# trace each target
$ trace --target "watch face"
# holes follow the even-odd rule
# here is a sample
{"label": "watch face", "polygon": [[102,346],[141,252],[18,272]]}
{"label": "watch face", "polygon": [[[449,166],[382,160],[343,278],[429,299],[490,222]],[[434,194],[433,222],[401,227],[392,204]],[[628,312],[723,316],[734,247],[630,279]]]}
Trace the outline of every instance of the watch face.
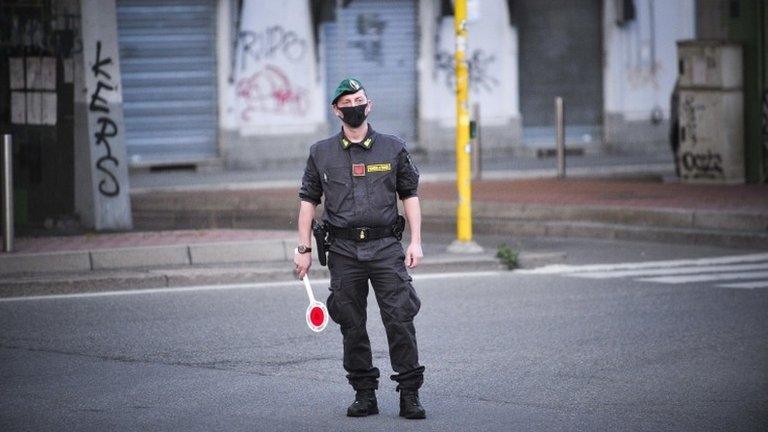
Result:
{"label": "watch face", "polygon": [[307,252],[309,248],[308,247],[304,245],[300,245],[299,247],[298,245],[298,252],[302,254]]}

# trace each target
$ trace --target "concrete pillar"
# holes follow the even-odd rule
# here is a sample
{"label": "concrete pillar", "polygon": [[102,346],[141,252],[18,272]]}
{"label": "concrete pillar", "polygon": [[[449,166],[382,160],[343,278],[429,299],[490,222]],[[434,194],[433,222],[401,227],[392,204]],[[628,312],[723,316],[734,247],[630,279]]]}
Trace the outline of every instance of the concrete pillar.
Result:
{"label": "concrete pillar", "polygon": [[115,0],[80,0],[82,52],[76,60],[75,107],[75,207],[83,226],[97,230],[127,230],[132,228],[132,218],[129,194],[128,164],[124,137],[125,133],[123,114],[121,78],[118,51],[116,9]]}
{"label": "concrete pillar", "polygon": [[[468,25],[467,60],[470,72],[470,104],[477,103],[481,106],[483,142],[483,148],[489,152],[509,150],[519,145],[521,136],[518,76],[518,47],[517,28],[511,25],[507,1],[500,0],[482,0],[470,18]],[[436,0],[419,2],[419,113],[419,146],[431,155],[447,154],[450,158],[453,153],[454,131],[456,120],[454,70],[455,64],[453,56],[455,41],[453,16],[440,16],[440,2]]]}

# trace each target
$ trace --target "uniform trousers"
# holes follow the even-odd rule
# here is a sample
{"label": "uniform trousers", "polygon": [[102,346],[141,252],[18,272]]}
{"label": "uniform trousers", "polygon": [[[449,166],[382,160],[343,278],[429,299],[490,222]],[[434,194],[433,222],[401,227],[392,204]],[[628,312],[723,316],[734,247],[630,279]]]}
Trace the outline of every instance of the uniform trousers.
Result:
{"label": "uniform trousers", "polygon": [[415,327],[413,321],[420,308],[421,302],[414,289],[404,263],[404,253],[401,243],[396,243],[382,251],[381,258],[370,261],[362,261],[334,252],[329,252],[328,265],[331,275],[330,295],[327,300],[329,315],[340,326],[343,339],[343,364],[349,382],[355,390],[378,388],[379,369],[373,366],[371,346],[366,327],[367,315],[368,280],[373,288],[387,336],[391,366],[395,374],[390,378],[398,383],[397,389],[418,389],[422,386],[424,367],[419,364]]}

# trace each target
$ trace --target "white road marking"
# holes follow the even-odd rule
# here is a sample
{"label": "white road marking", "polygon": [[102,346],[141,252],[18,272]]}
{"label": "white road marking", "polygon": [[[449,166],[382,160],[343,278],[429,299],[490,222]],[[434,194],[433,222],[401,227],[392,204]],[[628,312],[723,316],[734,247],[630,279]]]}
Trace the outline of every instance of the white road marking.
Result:
{"label": "white road marking", "polygon": [[668,268],[658,268],[639,270],[616,270],[616,271],[573,273],[572,276],[581,278],[600,279],[640,276],[649,276],[676,275],[694,273],[698,274],[705,273],[725,272],[759,270],[768,270],[768,262],[757,264],[725,265],[676,267]]}
{"label": "white road marking", "polygon": [[768,271],[762,272],[753,272],[731,273],[722,273],[706,275],[667,276],[666,277],[646,278],[639,279],[640,281],[673,284],[678,284],[694,282],[700,282],[724,280],[755,279],[765,278],[768,277]]}
{"label": "white road marking", "polygon": [[[173,287],[127,290],[121,290],[47,295],[0,298],[0,303],[8,302],[47,300],[99,297],[152,294],[193,292],[204,291],[220,291],[238,289],[260,289],[287,286],[301,287],[301,281],[297,280],[283,281],[242,284],[212,285],[207,285],[180,287]],[[464,277],[486,277],[512,273],[503,271],[487,271],[485,272],[447,273],[434,273],[413,275],[413,280],[418,281]],[[319,279],[312,282],[317,285],[330,284],[330,279]]]}
{"label": "white road marking", "polygon": [[723,284],[718,285],[716,286],[726,288],[745,289],[768,288],[768,280],[763,280],[759,281],[746,282]]}
{"label": "white road marking", "polygon": [[580,265],[564,265],[558,264],[545,266],[534,269],[530,269],[516,270],[515,273],[522,274],[562,274],[579,272],[600,271],[631,270],[636,269],[667,268],[689,266],[699,266],[767,261],[768,259],[768,253],[763,253],[759,254],[753,254],[706,258],[641,262],[620,263],[612,264]]}

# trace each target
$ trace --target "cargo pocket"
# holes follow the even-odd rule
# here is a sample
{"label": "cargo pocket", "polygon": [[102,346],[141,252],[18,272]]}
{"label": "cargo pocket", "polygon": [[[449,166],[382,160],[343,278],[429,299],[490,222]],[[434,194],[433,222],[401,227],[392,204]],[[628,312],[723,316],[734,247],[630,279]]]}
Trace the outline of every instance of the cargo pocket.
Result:
{"label": "cargo pocket", "polygon": [[344,294],[341,290],[341,280],[338,277],[331,282],[330,293],[327,299],[326,304],[330,318],[342,327],[351,327],[355,325],[356,321],[354,308],[352,303]]}
{"label": "cargo pocket", "polygon": [[419,311],[421,306],[421,302],[415,290],[412,285],[412,278],[405,269],[397,273],[401,283],[401,313],[402,311],[401,320],[404,321],[412,321]]}
{"label": "cargo pocket", "polygon": [[367,179],[368,197],[373,207],[388,207],[396,205],[395,173],[391,171],[387,172],[373,173],[366,175]]}

